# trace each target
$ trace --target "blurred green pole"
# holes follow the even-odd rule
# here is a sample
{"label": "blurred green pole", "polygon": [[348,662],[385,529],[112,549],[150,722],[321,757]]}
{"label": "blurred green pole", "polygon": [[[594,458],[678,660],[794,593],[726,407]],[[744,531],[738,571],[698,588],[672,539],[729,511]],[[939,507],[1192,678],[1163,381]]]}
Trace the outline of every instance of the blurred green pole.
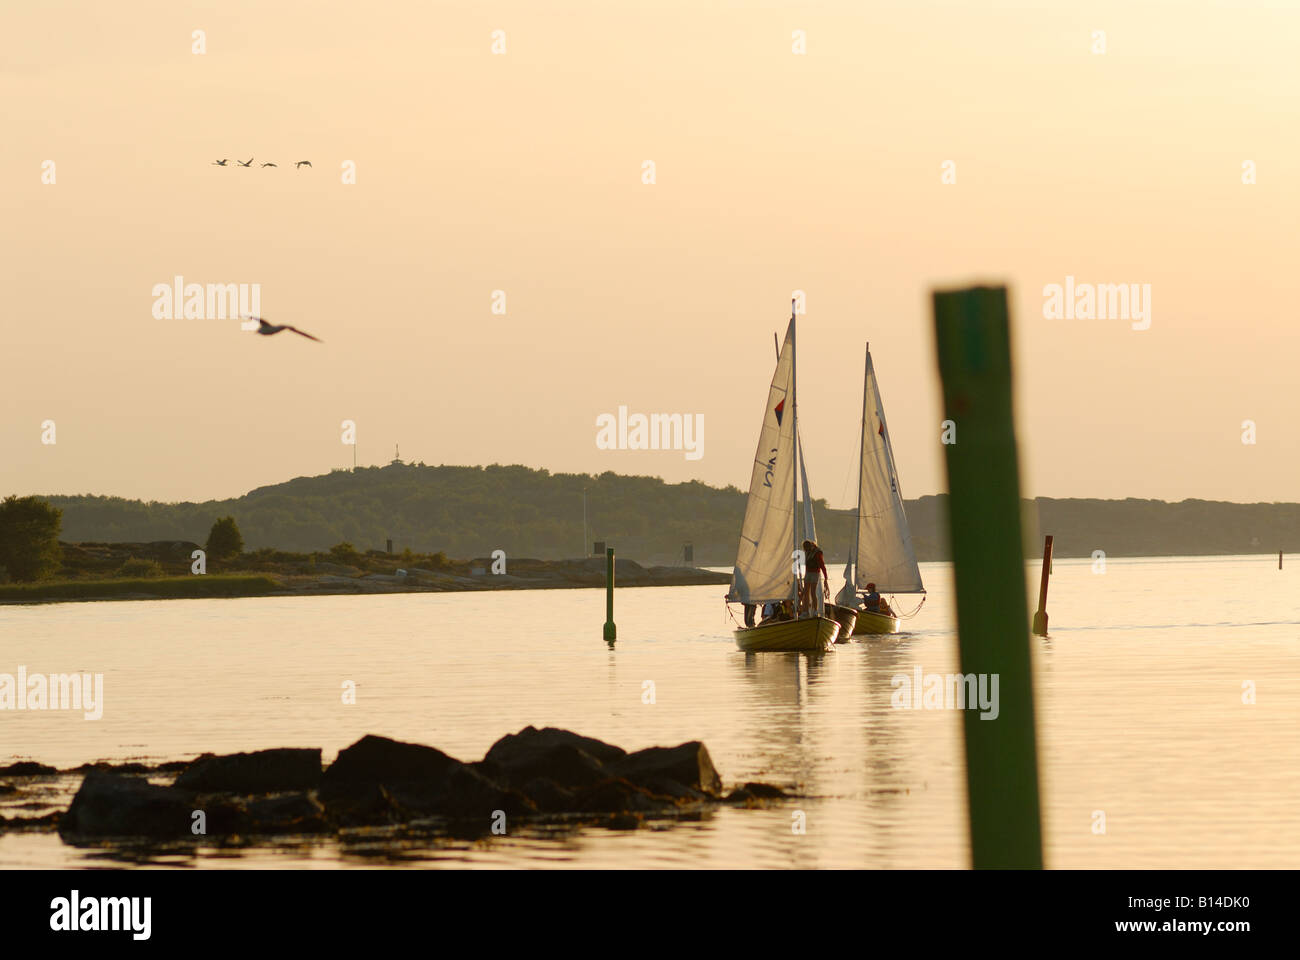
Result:
{"label": "blurred green pole", "polygon": [[613,595],[615,579],[614,548],[607,548],[607,616],[603,631],[604,640],[611,643],[616,640],[617,633],[613,613]]}
{"label": "blurred green pole", "polygon": [[945,446],[949,493],[949,528],[954,572],[961,670],[965,673],[999,678],[997,719],[982,719],[982,709],[963,710],[973,868],[1042,868],[1042,853],[1035,727],[1016,446],[1013,423],[1009,322],[1005,288],[980,287],[933,294],[937,351],[944,398],[944,417],[956,423],[956,442]]}

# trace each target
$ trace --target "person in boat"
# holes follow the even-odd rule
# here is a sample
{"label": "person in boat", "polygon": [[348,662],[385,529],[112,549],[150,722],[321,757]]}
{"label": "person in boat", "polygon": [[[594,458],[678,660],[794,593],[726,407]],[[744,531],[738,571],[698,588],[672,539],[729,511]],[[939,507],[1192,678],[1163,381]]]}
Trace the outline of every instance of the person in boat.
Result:
{"label": "person in boat", "polygon": [[829,579],[822,550],[814,541],[804,540],[802,547],[805,559],[805,577],[801,585],[800,604],[800,611],[810,611],[816,606],[815,590],[819,572],[824,582],[824,595],[829,595]]}
{"label": "person in boat", "polygon": [[887,602],[880,595],[877,591],[874,583],[868,583],[867,588],[867,592],[863,596],[864,606],[867,611],[893,617],[893,613]]}
{"label": "person in boat", "polygon": [[744,604],[744,623],[746,627],[754,627],[755,621],[756,604]]}

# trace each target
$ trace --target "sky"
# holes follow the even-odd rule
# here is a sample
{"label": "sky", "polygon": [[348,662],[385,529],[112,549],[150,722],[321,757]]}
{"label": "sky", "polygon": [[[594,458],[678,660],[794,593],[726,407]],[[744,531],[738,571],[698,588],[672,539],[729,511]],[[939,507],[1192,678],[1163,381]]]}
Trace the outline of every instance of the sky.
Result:
{"label": "sky", "polygon": [[[854,501],[864,344],[871,342],[905,496],[946,489],[930,291],[978,283],[1006,284],[1010,298],[1024,496],[1300,501],[1297,389],[1300,179],[1299,5],[1291,2],[668,2],[138,2],[48,1],[0,6],[0,286],[0,494],[105,494],[157,500],[206,500],[352,464],[342,424],[355,423],[357,461],[465,464],[520,463],[557,472],[621,472],[743,486],[748,481],[773,362],[772,332],[784,330],[794,290],[806,297],[799,323],[799,413],[813,494],[841,507]],[[231,317],[157,318],[156,285],[258,283],[262,315],[321,337],[257,336]],[[703,416],[703,453],[599,449],[596,418],[619,410]],[[1045,286],[1134,283],[1151,292],[1148,328],[1126,317],[1048,317]]]}

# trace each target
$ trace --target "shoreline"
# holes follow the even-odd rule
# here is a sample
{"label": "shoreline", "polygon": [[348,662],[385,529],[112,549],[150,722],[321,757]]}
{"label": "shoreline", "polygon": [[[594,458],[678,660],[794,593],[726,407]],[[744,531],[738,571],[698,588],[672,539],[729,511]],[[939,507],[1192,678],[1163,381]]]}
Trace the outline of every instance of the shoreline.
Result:
{"label": "shoreline", "polygon": [[[0,585],[0,606],[74,602],[225,598],[450,593],[513,590],[604,588],[605,584],[605,560],[597,557],[590,561],[527,561],[525,574],[459,574],[412,569],[399,574],[293,573],[237,572],[145,578],[104,578]],[[631,560],[616,561],[615,587],[729,585],[730,575],[693,567],[642,567]]]}

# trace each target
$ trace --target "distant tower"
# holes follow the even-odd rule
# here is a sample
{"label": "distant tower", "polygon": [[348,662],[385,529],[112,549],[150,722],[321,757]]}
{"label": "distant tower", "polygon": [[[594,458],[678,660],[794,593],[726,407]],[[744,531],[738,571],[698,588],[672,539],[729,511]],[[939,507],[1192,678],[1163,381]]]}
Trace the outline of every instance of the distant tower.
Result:
{"label": "distant tower", "polygon": [[403,465],[402,461],[400,459],[400,450],[399,446],[395,444],[395,457],[393,461],[391,461],[390,466]]}

